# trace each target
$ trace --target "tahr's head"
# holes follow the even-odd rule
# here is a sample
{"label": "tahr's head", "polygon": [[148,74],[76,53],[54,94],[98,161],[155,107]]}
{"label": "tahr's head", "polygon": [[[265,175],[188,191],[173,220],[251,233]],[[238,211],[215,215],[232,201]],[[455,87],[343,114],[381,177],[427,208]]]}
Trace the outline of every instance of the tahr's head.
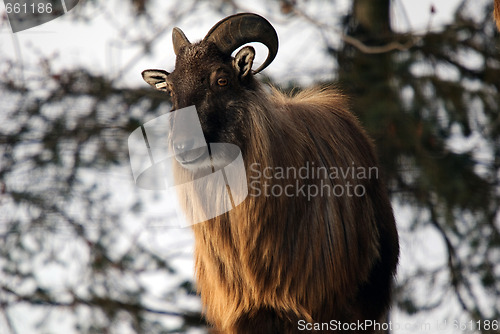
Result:
{"label": "tahr's head", "polygon": [[[146,70],[141,73],[147,83],[159,90],[170,93],[174,110],[194,105],[198,113],[204,135],[207,142],[231,143],[243,147],[244,143],[243,135],[245,111],[251,100],[250,93],[256,89],[258,84],[252,76],[261,71],[271,63],[277,54],[278,46],[278,40],[276,32],[269,22],[258,14],[243,13],[227,17],[219,22],[210,30],[202,41],[195,43],[190,43],[184,33],[178,28],[174,28],[172,36],[176,62],[174,71],[170,73],[163,70]],[[235,56],[230,56],[234,51],[243,45],[252,42],[259,42],[265,45],[269,51],[267,59],[257,70],[252,71],[252,66],[255,55],[254,47],[248,46],[241,48]],[[179,159],[185,162],[200,158],[193,152]],[[188,139],[184,140],[177,142],[174,146],[185,148],[191,144]],[[186,136],[176,136],[176,138],[190,138],[187,133]]]}

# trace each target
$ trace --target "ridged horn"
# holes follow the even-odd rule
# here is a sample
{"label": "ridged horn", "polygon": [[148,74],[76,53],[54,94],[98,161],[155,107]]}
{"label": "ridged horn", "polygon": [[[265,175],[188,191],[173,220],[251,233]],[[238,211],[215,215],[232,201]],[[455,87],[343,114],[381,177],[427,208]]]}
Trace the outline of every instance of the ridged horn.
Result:
{"label": "ridged horn", "polygon": [[180,28],[175,27],[172,32],[172,38],[174,50],[174,52],[177,56],[182,47],[186,46],[191,44]]}
{"label": "ridged horn", "polygon": [[258,73],[268,66],[274,59],[278,50],[278,37],[276,32],[272,25],[264,18],[256,14],[248,13],[240,13],[228,17],[220,21],[212,27],[205,37],[204,40],[213,42],[223,53],[229,55],[239,47],[247,43],[254,42],[259,42],[265,45],[269,51],[268,56],[264,63],[256,70],[252,73]]}

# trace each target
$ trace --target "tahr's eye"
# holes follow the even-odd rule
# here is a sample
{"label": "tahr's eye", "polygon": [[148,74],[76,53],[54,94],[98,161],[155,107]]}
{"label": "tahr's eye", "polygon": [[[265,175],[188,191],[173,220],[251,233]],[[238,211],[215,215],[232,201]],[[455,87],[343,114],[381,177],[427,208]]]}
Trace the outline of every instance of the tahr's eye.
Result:
{"label": "tahr's eye", "polygon": [[228,80],[225,78],[220,78],[217,80],[217,84],[220,86],[226,86],[228,84]]}

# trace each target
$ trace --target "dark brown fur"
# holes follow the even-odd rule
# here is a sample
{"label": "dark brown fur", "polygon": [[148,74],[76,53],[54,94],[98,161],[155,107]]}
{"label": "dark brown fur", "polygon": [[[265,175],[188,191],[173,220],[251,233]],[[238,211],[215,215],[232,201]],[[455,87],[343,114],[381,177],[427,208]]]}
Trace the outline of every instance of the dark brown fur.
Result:
{"label": "dark brown fur", "polygon": [[498,30],[500,31],[500,0],[495,0],[494,5],[494,18],[496,22]]}
{"label": "dark brown fur", "polygon": [[[309,201],[303,197],[249,197],[240,205],[226,214],[201,224],[194,225],[196,270],[198,286],[208,320],[225,333],[298,333],[298,320],[302,319],[308,322],[328,322],[333,319],[348,322],[370,319],[382,322],[389,304],[392,278],[397,263],[398,245],[392,210],[384,188],[379,179],[363,180],[326,179],[330,182],[363,184],[368,191],[365,197],[314,197]],[[377,166],[371,143],[353,116],[348,112],[344,97],[330,89],[313,89],[289,98],[276,91],[271,96],[259,91],[246,110],[250,136],[245,158],[249,184],[256,180],[250,177],[252,163],[258,163],[262,167],[304,166],[308,163],[328,167]],[[186,213],[196,206],[198,191],[180,194],[184,200]],[[281,183],[282,187],[296,180],[266,180],[261,182]],[[299,183],[316,184],[322,179],[306,180]],[[216,188],[207,193],[217,194]]]}
{"label": "dark brown fur", "polygon": [[[367,320],[384,321],[391,300],[391,288],[399,254],[398,238],[391,206],[385,187],[380,179],[337,178],[259,179],[255,167],[292,167],[299,168],[304,166],[349,168],[353,166],[367,168],[377,166],[373,145],[356,119],[349,111],[345,97],[332,88],[317,88],[303,91],[291,97],[274,90],[268,92],[251,74],[244,78],[238,78],[238,67],[213,50],[213,44],[201,42],[184,47],[177,56],[176,71],[165,78],[173,95],[174,109],[195,104],[208,142],[228,142],[238,145],[242,150],[249,185],[261,191],[265,182],[271,185],[322,185],[362,185],[366,190],[365,196],[316,196],[309,199],[302,196],[251,196],[226,214],[193,226],[195,238],[195,263],[197,282],[207,319],[214,325],[218,333],[273,333],[305,333],[298,328],[298,321],[317,322],[341,321],[350,323]],[[208,181],[196,189],[185,186],[178,194],[189,219],[197,220],[200,201],[207,200],[198,195],[210,193],[216,201],[220,190]],[[180,164],[175,167],[177,179],[189,178],[190,174]],[[230,82],[227,86],[217,87],[214,82],[221,72]],[[149,79],[151,85],[159,81]]]}

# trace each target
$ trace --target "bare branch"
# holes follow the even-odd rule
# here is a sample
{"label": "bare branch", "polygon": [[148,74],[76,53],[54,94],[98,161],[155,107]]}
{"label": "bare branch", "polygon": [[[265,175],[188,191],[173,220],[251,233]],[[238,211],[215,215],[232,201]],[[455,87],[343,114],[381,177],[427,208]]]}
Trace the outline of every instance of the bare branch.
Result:
{"label": "bare branch", "polygon": [[468,312],[470,311],[465,303],[464,299],[461,294],[460,290],[460,286],[462,283],[462,281],[459,262],[457,258],[455,249],[451,241],[445,231],[439,223],[437,215],[434,204],[428,199],[428,207],[431,216],[430,219],[431,224],[436,228],[441,235],[446,245],[448,256],[448,266],[451,278],[451,283],[454,289],[456,295],[461,306],[464,310]]}
{"label": "bare branch", "polygon": [[404,44],[394,41],[384,45],[380,46],[369,46],[365,44],[359,40],[351,36],[343,34],[341,37],[343,41],[355,47],[360,51],[367,54],[378,54],[385,53],[397,50],[400,51],[406,51],[412,47],[420,41],[423,37],[416,37],[412,38]]}

